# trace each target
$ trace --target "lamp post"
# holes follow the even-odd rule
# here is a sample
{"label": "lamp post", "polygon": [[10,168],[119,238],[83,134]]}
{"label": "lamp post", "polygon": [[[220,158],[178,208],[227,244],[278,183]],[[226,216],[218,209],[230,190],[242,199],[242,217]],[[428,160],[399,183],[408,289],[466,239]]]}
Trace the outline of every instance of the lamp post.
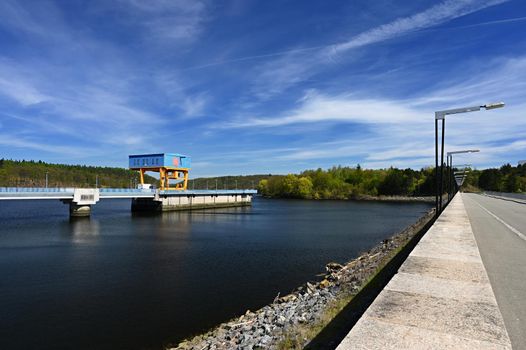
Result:
{"label": "lamp post", "polygon": [[[442,210],[443,177],[443,171],[445,127],[445,119],[446,115],[465,113],[479,111],[482,109],[489,110],[504,107],[505,103],[501,102],[494,103],[469,107],[458,108],[439,111],[435,111],[435,166],[436,188],[435,194],[436,214],[437,218]],[[440,175],[438,173],[438,134],[438,122],[441,121],[441,132]],[[440,202],[439,199],[439,192],[440,194]]]}
{"label": "lamp post", "polygon": [[471,149],[469,150],[461,150],[457,151],[447,152],[447,160],[446,158],[448,173],[448,186],[447,191],[448,189],[448,203],[449,201],[453,191],[452,190],[453,185],[452,180],[452,169],[453,155],[455,154],[474,153],[481,152],[477,149]]}

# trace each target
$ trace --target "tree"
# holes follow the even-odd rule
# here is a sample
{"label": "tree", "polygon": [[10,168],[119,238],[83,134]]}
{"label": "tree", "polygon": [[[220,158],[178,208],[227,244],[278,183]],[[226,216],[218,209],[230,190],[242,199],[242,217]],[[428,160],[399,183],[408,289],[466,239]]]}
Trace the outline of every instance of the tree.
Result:
{"label": "tree", "polygon": [[502,191],[502,175],[498,169],[491,168],[493,169],[486,169],[482,171],[479,177],[479,184],[478,182],[479,187],[485,190],[494,191]]}
{"label": "tree", "polygon": [[408,183],[408,179],[406,175],[400,170],[392,168],[390,168],[387,174],[384,179],[380,184],[378,190],[379,194],[386,195],[400,195],[407,194]]}

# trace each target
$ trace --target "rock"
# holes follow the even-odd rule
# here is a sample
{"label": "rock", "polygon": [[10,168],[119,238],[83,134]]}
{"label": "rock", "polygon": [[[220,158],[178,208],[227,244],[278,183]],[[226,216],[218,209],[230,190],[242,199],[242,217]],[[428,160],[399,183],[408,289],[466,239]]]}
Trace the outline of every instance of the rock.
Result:
{"label": "rock", "polygon": [[279,315],[276,321],[276,324],[281,327],[283,327],[285,325],[286,319],[284,316],[280,315],[280,317]]}
{"label": "rock", "polygon": [[257,346],[259,346],[265,348],[272,342],[272,337],[268,336],[270,335],[266,335],[262,337]]}
{"label": "rock", "polygon": [[298,298],[293,294],[291,294],[281,297],[279,301],[282,303],[286,303],[289,302],[294,301]]}
{"label": "rock", "polygon": [[343,267],[343,265],[333,262],[331,262],[327,264],[326,267],[327,272],[331,273],[334,272],[341,270]]}
{"label": "rock", "polygon": [[[330,302],[337,299],[343,293],[357,293],[361,287],[376,270],[379,263],[397,247],[402,245],[413,235],[409,234],[399,235],[384,241],[344,266],[333,262],[326,265],[327,273],[322,281],[317,283],[309,282],[298,288],[292,293],[281,297],[278,295],[272,303],[254,312],[248,310],[239,318],[224,324],[212,331],[196,337],[190,341],[179,344],[177,350],[215,349],[219,350],[234,349],[276,349],[278,340],[283,339],[285,332],[294,331],[298,325],[318,322]],[[304,337],[304,345],[310,340]]]}
{"label": "rock", "polygon": [[323,280],[319,283],[320,288],[321,287],[322,288],[326,288],[330,286],[330,284],[329,280],[325,279]]}

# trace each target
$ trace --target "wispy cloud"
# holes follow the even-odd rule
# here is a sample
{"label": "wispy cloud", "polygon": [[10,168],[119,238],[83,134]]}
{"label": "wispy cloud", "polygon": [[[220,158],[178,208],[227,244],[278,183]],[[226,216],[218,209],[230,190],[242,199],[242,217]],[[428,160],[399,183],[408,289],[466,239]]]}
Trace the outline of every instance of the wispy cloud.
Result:
{"label": "wispy cloud", "polygon": [[[193,155],[200,173],[240,172],[286,172],[341,163],[380,167],[392,165],[418,167],[433,164],[433,110],[503,100],[507,108],[448,119],[446,147],[480,147],[480,164],[493,164],[500,159],[519,157],[526,135],[525,106],[526,76],[525,42],[518,32],[508,36],[505,28],[523,28],[523,19],[513,17],[514,1],[498,8],[499,19],[482,10],[507,0],[445,0],[426,7],[422,4],[389,4],[390,9],[365,1],[357,6],[343,3],[320,7],[298,1],[279,5],[285,11],[275,11],[275,5],[244,3],[243,16],[228,14],[228,5],[202,0],[119,0],[111,2],[62,2],[54,0],[0,1],[0,34],[3,40],[0,49],[0,148],[2,153],[65,160],[91,155],[93,164],[102,159],[124,163],[127,152],[177,151]],[[454,30],[446,45],[442,42]]]}
{"label": "wispy cloud", "polygon": [[205,2],[196,0],[153,0],[149,1],[133,0],[119,0],[130,12],[134,14],[133,18],[134,22],[138,22],[148,30],[150,39],[153,34],[154,39],[159,39],[175,41],[191,41],[197,38],[203,29],[203,24],[207,17],[207,8]]}
{"label": "wispy cloud", "polygon": [[411,32],[435,26],[450,20],[467,15],[485,8],[503,3],[510,0],[447,0],[416,14],[396,20],[364,32],[353,37],[347,41],[333,46],[330,50],[332,54],[342,53],[348,50],[367,45],[387,40]]}
{"label": "wispy cloud", "polygon": [[243,117],[225,124],[224,128],[257,127],[278,127],[293,124],[304,123],[349,122],[373,124],[380,123],[398,123],[421,119],[422,113],[394,101],[369,99],[358,99],[351,96],[327,96],[311,91],[304,96],[299,107],[291,111],[289,111],[277,117]]}
{"label": "wispy cloud", "polygon": [[336,162],[343,160],[362,159],[368,167],[408,166],[425,167],[433,164],[434,146],[433,111],[441,109],[474,105],[503,100],[508,103],[505,109],[494,111],[482,111],[475,114],[455,116],[448,119],[446,149],[480,148],[485,156],[477,158],[478,166],[487,166],[504,159],[515,156],[524,151],[525,143],[519,139],[526,136],[526,120],[523,112],[526,108],[524,88],[526,57],[498,58],[490,62],[480,62],[469,68],[475,71],[488,73],[475,75],[470,80],[459,74],[458,80],[448,80],[447,87],[438,86],[402,99],[378,98],[374,99],[360,98],[352,94],[331,95],[310,91],[294,107],[275,116],[239,116],[224,125],[228,128],[249,128],[263,134],[269,134],[284,128],[289,134],[296,134],[299,125],[311,124],[322,130],[324,124],[344,125],[351,124],[362,130],[368,130],[367,134],[354,134],[346,138],[341,132],[337,137],[344,138],[344,142],[313,142],[301,148],[273,152],[275,158],[284,161],[326,161],[331,158]]}
{"label": "wispy cloud", "polygon": [[448,0],[411,16],[400,18],[388,23],[368,30],[351,37],[346,41],[322,47],[314,50],[297,48],[288,52],[274,60],[263,64],[256,75],[254,81],[254,94],[264,100],[282,92],[288,88],[314,76],[326,66],[338,61],[339,57],[354,49],[389,40],[410,33],[435,26],[443,23],[481,10],[485,8],[505,2],[510,0]]}

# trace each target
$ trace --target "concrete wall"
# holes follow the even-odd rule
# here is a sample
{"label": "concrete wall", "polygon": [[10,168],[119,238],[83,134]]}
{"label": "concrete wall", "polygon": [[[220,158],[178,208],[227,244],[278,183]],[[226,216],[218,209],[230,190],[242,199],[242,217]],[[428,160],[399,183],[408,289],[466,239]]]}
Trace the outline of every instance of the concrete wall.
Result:
{"label": "concrete wall", "polygon": [[151,199],[143,199],[137,198],[132,200],[132,211],[165,211],[188,210],[228,207],[251,205],[252,196],[247,194],[233,194],[235,195],[225,194],[223,195],[220,194],[216,195],[199,195],[173,196],[161,197],[157,200]]}

